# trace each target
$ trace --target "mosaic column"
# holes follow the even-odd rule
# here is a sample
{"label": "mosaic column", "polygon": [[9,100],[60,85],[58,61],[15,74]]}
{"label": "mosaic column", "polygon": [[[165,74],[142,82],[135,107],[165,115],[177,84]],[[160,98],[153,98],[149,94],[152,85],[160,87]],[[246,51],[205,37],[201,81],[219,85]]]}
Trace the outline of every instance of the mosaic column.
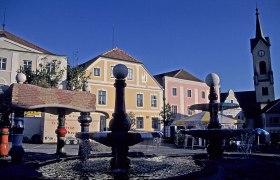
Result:
{"label": "mosaic column", "polygon": [[65,140],[65,135],[67,134],[67,130],[65,128],[65,113],[64,109],[59,109],[58,112],[58,126],[56,131],[57,137],[57,148],[56,153],[59,155],[63,155],[65,154],[64,150]]}
{"label": "mosaic column", "polygon": [[87,157],[90,153],[91,149],[90,146],[89,137],[85,134],[89,132],[89,128],[90,124],[92,121],[92,119],[89,112],[81,112],[79,117],[78,120],[80,122],[81,128],[81,133],[84,133],[82,137],[81,142],[79,144],[79,148],[78,155],[83,157]]}
{"label": "mosaic column", "polygon": [[10,123],[9,118],[10,113],[8,112],[3,112],[1,116],[0,125],[0,157],[7,157],[9,152],[9,148],[8,139]]}
{"label": "mosaic column", "polygon": [[17,110],[14,112],[14,116],[12,124],[12,147],[9,152],[9,154],[11,157],[12,162],[21,162],[24,154],[24,150],[22,146],[23,135],[24,125],[24,111],[22,110]]}

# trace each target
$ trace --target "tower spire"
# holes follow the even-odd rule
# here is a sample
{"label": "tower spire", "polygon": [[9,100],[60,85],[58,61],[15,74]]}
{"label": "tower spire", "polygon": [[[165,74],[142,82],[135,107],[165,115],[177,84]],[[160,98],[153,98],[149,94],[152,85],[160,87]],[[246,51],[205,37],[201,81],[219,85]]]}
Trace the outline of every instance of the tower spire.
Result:
{"label": "tower spire", "polygon": [[256,7],[256,31],[255,38],[263,38],[263,35],[261,26],[259,16],[258,7]]}
{"label": "tower spire", "polygon": [[6,7],[4,10],[3,22],[2,25],[2,29],[5,30],[5,21],[6,11]]}

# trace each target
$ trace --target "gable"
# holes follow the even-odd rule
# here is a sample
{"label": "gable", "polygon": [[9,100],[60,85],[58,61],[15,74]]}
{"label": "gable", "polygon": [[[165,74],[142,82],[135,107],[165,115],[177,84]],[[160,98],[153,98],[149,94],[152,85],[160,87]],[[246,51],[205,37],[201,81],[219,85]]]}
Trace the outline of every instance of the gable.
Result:
{"label": "gable", "polygon": [[10,49],[14,50],[32,52],[50,54],[54,54],[42,48],[15,35],[3,30],[0,30],[0,48],[6,49]]}

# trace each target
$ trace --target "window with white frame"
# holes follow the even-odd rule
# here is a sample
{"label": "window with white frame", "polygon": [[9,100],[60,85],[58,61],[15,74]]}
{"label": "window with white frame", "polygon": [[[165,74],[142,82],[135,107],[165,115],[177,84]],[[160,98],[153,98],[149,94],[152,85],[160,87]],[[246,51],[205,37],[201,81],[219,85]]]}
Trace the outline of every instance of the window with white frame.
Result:
{"label": "window with white frame", "polygon": [[172,105],[171,107],[171,111],[174,116],[178,115],[177,114],[177,105]]}
{"label": "window with white frame", "polygon": [[128,71],[127,80],[133,80],[133,69],[132,68],[128,68]]}
{"label": "window with white frame", "polygon": [[155,130],[160,130],[160,122],[159,118],[156,117],[152,117],[152,128]]}
{"label": "window with white frame", "polygon": [[102,90],[99,90],[98,93],[98,104],[101,105],[106,105],[106,91]]}
{"label": "window with white frame", "polygon": [[147,82],[147,77],[146,73],[143,73],[142,76],[142,82]]}
{"label": "window with white frame", "polygon": [[31,70],[32,66],[32,61],[30,60],[23,60],[23,69],[26,70]]}
{"label": "window with white frame", "polygon": [[139,129],[143,129],[144,127],[144,118],[142,117],[136,117],[136,128]]}
{"label": "window with white frame", "polygon": [[143,94],[137,94],[137,107],[143,107]]}
{"label": "window with white frame", "polygon": [[205,91],[202,91],[202,99],[205,99],[206,98],[206,94]]}
{"label": "window with white frame", "polygon": [[7,60],[8,59],[0,57],[0,70],[6,70],[6,66]]}
{"label": "window with white frame", "polygon": [[177,96],[177,88],[172,88],[172,94],[173,96]]}
{"label": "window with white frame", "polygon": [[54,63],[47,63],[47,65],[46,65],[48,73],[54,72],[55,71],[55,67]]}
{"label": "window with white frame", "polygon": [[188,98],[192,97],[192,90],[187,90],[187,97],[190,97]]}
{"label": "window with white frame", "polygon": [[113,78],[114,78],[113,72],[114,66],[110,66],[110,77]]}
{"label": "window with white frame", "polygon": [[100,76],[100,68],[96,68],[98,67],[94,68],[94,76]]}
{"label": "window with white frame", "polygon": [[155,95],[151,95],[151,107],[157,107],[157,96]]}

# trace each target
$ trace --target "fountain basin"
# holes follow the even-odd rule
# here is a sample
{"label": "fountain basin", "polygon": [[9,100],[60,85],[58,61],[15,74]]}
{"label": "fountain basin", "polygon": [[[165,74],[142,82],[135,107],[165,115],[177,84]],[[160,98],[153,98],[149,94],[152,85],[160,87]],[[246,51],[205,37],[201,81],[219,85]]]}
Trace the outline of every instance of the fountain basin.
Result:
{"label": "fountain basin", "polygon": [[[204,168],[205,164],[201,163],[197,164],[195,160],[193,160],[191,156],[159,156],[133,157],[129,156],[132,162],[129,170],[126,175],[122,174],[122,179],[166,179],[192,176],[193,173],[197,174]],[[41,165],[37,171],[42,174],[43,178],[58,179],[114,179],[116,178],[115,174],[111,172],[109,163],[110,159],[110,153],[101,157],[92,157],[86,160],[83,160],[78,158],[74,159],[68,158],[47,162]]]}
{"label": "fountain basin", "polygon": [[125,140],[128,146],[132,146],[146,140],[150,140],[154,138],[159,138],[161,137],[161,133],[159,132],[136,132],[132,131],[124,132],[118,132],[104,131],[102,132],[92,132],[86,133],[80,132],[76,133],[76,137],[82,139],[91,139],[96,141],[107,146],[113,147],[112,146],[114,142],[115,144],[115,140],[119,140],[120,139]]}

